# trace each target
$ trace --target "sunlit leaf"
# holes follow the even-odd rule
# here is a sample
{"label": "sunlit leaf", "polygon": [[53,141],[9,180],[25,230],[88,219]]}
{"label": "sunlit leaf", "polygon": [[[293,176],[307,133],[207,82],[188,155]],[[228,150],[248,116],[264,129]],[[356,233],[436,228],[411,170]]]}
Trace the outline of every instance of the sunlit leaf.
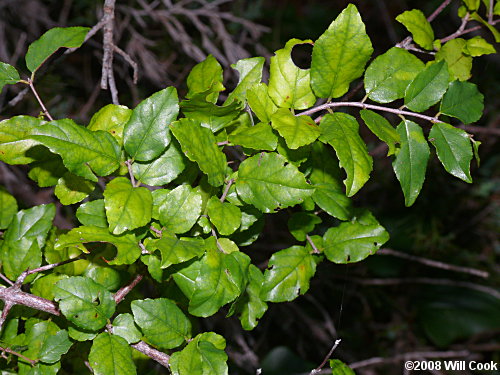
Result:
{"label": "sunlit leaf", "polygon": [[101,130],[108,132],[114,137],[121,146],[123,145],[123,132],[125,124],[128,122],[133,111],[127,107],[122,105],[108,104],[95,113],[92,117],[87,128],[92,131]]}
{"label": "sunlit leaf", "polygon": [[60,178],[54,190],[54,193],[59,200],[63,205],[69,205],[80,202],[90,194],[94,190],[95,186],[95,182],[87,180],[79,176],[77,176],[67,171],[64,176]]}
{"label": "sunlit leaf", "polygon": [[140,341],[143,335],[142,334],[135,325],[133,316],[128,313],[124,313],[118,315],[113,321],[113,334],[120,336],[126,340],[129,344],[134,343]]}
{"label": "sunlit leaf", "polygon": [[235,69],[239,72],[239,79],[238,84],[234,90],[229,94],[225,104],[231,103],[234,101],[245,102],[247,93],[247,90],[260,83],[262,78],[262,71],[265,60],[265,57],[253,57],[251,58],[243,59],[239,60],[236,64],[232,64],[231,67]]}
{"label": "sunlit leaf", "polygon": [[191,238],[179,239],[174,236],[164,235],[161,239],[148,242],[147,249],[151,251],[159,250],[161,254],[161,259],[160,268],[166,268],[174,264],[178,264],[203,255],[205,251],[205,247],[204,240],[200,238]]}
{"label": "sunlit leaf", "polygon": [[37,118],[29,116],[15,116],[0,122],[0,160],[8,164],[27,164],[36,160],[33,155],[31,156],[27,155],[27,151],[38,143],[28,137],[34,132],[34,129],[44,123],[43,121]]}
{"label": "sunlit leaf", "polygon": [[318,138],[321,132],[319,126],[308,116],[294,116],[289,110],[284,108],[279,108],[271,117],[271,123],[273,128],[276,129],[285,140],[287,145],[291,149],[295,149],[313,142]]}
{"label": "sunlit leaf", "polygon": [[187,78],[188,93],[186,98],[190,98],[199,93],[207,93],[206,99],[210,102],[214,103],[216,102],[220,91],[225,89],[222,83],[223,79],[223,74],[222,67],[212,55],[208,55],[206,59],[193,67]]}
{"label": "sunlit leaf", "polygon": [[202,202],[202,196],[193,190],[190,186],[185,185],[181,185],[166,194],[159,207],[159,218],[162,225],[169,231],[175,233],[184,233],[191,229],[198,219],[199,215],[201,214]]}
{"label": "sunlit leaf", "polygon": [[396,17],[397,21],[403,24],[412,35],[414,41],[422,47],[428,50],[433,50],[434,32],[429,22],[421,11],[417,9],[412,10],[406,11]]}
{"label": "sunlit leaf", "polygon": [[262,122],[253,126],[242,130],[228,136],[229,141],[233,144],[257,150],[270,151],[276,150],[278,138],[273,132],[271,126],[266,123]]}
{"label": "sunlit leaf", "polygon": [[461,81],[467,81],[471,76],[472,63],[473,59],[472,57],[464,53],[467,43],[463,38],[456,38],[444,44],[440,50],[436,53],[435,57],[437,61],[443,60],[446,61],[451,79],[457,79]]}
{"label": "sunlit leaf", "polygon": [[269,122],[272,114],[276,111],[277,107],[269,95],[269,90],[268,86],[264,83],[260,83],[255,85],[251,88],[247,90],[247,98],[248,104],[260,121],[265,122]]}
{"label": "sunlit leaf", "polygon": [[240,225],[241,219],[241,213],[240,209],[236,206],[228,202],[221,202],[217,197],[213,196],[208,200],[206,209],[211,222],[214,224],[218,231],[222,235],[229,235],[235,232]]}
{"label": "sunlit leaf", "polygon": [[7,228],[18,211],[18,207],[16,199],[11,195],[4,190],[0,188],[0,229],[5,229]]}

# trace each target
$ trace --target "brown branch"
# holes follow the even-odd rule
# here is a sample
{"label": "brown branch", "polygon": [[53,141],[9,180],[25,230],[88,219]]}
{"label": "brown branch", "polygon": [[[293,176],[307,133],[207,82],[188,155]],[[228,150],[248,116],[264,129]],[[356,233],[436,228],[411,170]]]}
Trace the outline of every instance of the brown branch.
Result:
{"label": "brown branch", "polygon": [[489,134],[497,136],[500,136],[500,128],[483,127],[467,125],[461,125],[457,127],[466,130],[467,132],[481,134]]}
{"label": "brown branch", "polygon": [[450,4],[452,0],[446,0],[428,17],[427,18],[428,21],[431,22]]}
{"label": "brown branch", "polygon": [[12,354],[22,359],[31,364],[31,366],[35,366],[38,361],[39,360],[33,360],[11,349],[3,347],[0,347],[0,352],[4,353],[5,352]]}
{"label": "brown branch", "polygon": [[325,357],[322,363],[315,369],[310,372],[310,375],[314,375],[320,373],[323,368],[333,353],[340,343],[341,341],[341,339],[337,339],[332,347],[328,353]]}
{"label": "brown branch", "polygon": [[142,280],[144,276],[142,274],[138,274],[132,281],[131,283],[121,288],[115,293],[114,298],[116,304],[119,304],[134,287]]}
{"label": "brown branch", "polygon": [[136,187],[136,181],[133,172],[130,160],[126,160],[125,163],[127,167],[129,174],[131,182],[134,187]]}
{"label": "brown branch", "polygon": [[51,121],[53,121],[54,120],[45,106],[43,102],[37,92],[33,84],[33,82],[31,78],[29,78],[27,82],[30,88],[34,94],[43,111],[44,115]]}
{"label": "brown branch", "polygon": [[115,0],[105,0],[103,11],[104,11],[103,22],[104,20],[103,31],[103,51],[101,85],[101,89],[108,89],[109,87],[111,93],[113,104],[119,104],[118,98],[118,94],[114,77],[113,66],[114,45],[113,41],[114,19]]}
{"label": "brown branch", "polygon": [[461,35],[465,29],[466,26],[469,21],[470,15],[471,14],[467,13],[466,14],[463,18],[461,24],[457,30],[458,31],[456,31],[448,36],[441,39],[440,40],[441,43],[445,43],[450,40],[454,39]]}
{"label": "brown branch", "polygon": [[139,343],[129,345],[133,348],[144,354],[157,362],[163,366],[167,368],[169,368],[169,364],[170,356],[165,353],[159,351],[150,346],[146,343],[142,341],[137,342]]}
{"label": "brown branch", "polygon": [[[460,33],[456,35],[455,34],[455,33],[449,36],[442,39],[440,39],[441,43],[444,43],[450,40],[451,39],[456,38],[462,35],[468,34],[468,33],[482,29],[483,27],[482,25],[478,25],[464,30]],[[493,26],[500,22],[500,19],[498,19],[493,21],[489,24]]]}
{"label": "brown branch", "polygon": [[225,200],[230,188],[234,181],[234,179],[230,179],[227,184],[223,193],[220,199],[221,202],[225,202],[223,201]]}
{"label": "brown branch", "polygon": [[306,238],[307,242],[311,245],[314,254],[320,254],[320,252],[319,250],[314,243],[311,238],[308,234],[306,234]]}
{"label": "brown branch", "polygon": [[50,270],[57,267],[83,259],[86,257],[82,254],[80,256],[62,261],[60,262],[47,265],[43,266],[30,270],[25,271],[27,276],[34,273]]}
{"label": "brown branch", "polygon": [[124,58],[128,64],[132,66],[133,70],[133,83],[136,84],[138,80],[138,64],[130,57],[131,56],[117,46],[113,44],[113,47],[115,51],[116,52]]}
{"label": "brown branch", "polygon": [[490,277],[488,272],[472,268],[459,266],[425,258],[401,252],[387,248],[377,250],[377,254],[384,255],[389,255],[417,262],[426,265],[430,267],[438,268],[450,271],[464,273],[484,278]]}
{"label": "brown branch", "polygon": [[57,316],[61,315],[58,305],[54,302],[41,297],[26,293],[18,289],[14,286],[7,288],[0,288],[0,298],[6,303],[10,302],[14,304],[26,306],[41,311]]}

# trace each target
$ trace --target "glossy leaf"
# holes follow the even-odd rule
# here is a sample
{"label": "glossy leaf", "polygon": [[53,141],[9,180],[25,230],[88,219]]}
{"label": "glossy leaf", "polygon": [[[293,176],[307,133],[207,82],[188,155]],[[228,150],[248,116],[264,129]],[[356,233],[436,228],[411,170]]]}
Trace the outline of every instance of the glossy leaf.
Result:
{"label": "glossy leaf", "polygon": [[337,112],[333,114],[328,114],[324,116],[320,124],[320,128],[322,132],[320,140],[331,145],[334,149],[340,162],[340,166],[345,170],[347,177],[344,181],[346,188],[346,195],[349,197],[353,196],[368,180],[373,167],[373,161],[367,150],[366,145],[358,133],[359,125],[355,118],[344,113]]}
{"label": "glossy leaf", "polygon": [[98,330],[106,325],[107,321],[113,314],[115,310],[115,302],[111,293],[106,290],[103,286],[86,277],[77,276],[61,280],[56,284],[57,288],[54,291],[56,299],[59,303],[59,307],[63,315],[70,321],[81,328],[94,331]]}
{"label": "glossy leaf", "polygon": [[4,86],[8,84],[13,84],[17,83],[20,79],[19,74],[16,69],[12,66],[6,63],[2,62],[0,62],[0,92],[2,91]]}
{"label": "glossy leaf", "polygon": [[134,319],[132,315],[128,313],[124,313],[118,315],[113,321],[113,334],[120,336],[126,340],[130,344],[140,341],[143,335],[137,328],[134,322]]}
{"label": "glossy leaf", "polygon": [[173,375],[210,375],[214,374],[221,375],[228,375],[228,368],[226,363],[228,358],[224,351],[226,344],[223,337],[212,332],[206,332],[198,335],[181,351],[172,354],[169,363]]}
{"label": "glossy leaf", "polygon": [[468,134],[463,130],[444,123],[437,123],[433,125],[429,135],[429,139],[436,149],[438,158],[446,169],[446,171],[468,183],[472,183],[472,179],[470,173],[470,163],[473,157],[473,152],[470,140]]}
{"label": "glossy leaf", "polygon": [[5,229],[7,228],[18,211],[18,207],[16,199],[11,195],[2,189],[0,189],[0,229]]}
{"label": "glossy leaf", "polygon": [[363,74],[365,65],[373,52],[372,44],[365,30],[365,26],[355,5],[349,4],[316,42],[313,47],[311,70],[311,84],[316,95],[322,98],[338,98],[348,91],[350,83]]}
{"label": "glossy leaf", "polygon": [[92,117],[87,128],[92,131],[101,130],[106,131],[114,137],[121,147],[123,144],[123,133],[125,124],[128,122],[132,114],[132,110],[127,107],[122,105],[108,104],[95,113]]}
{"label": "glossy leaf", "polygon": [[395,154],[396,150],[396,146],[400,141],[400,136],[390,123],[382,116],[374,112],[369,110],[364,109],[360,111],[361,117],[369,129],[381,140],[387,144],[389,149],[387,156]]}
{"label": "glossy leaf", "polygon": [[271,57],[269,85],[268,93],[276,105],[283,108],[305,109],[314,105],[316,98],[311,89],[310,82],[310,69],[301,69],[294,64],[291,57],[292,48],[298,44],[312,44],[312,40],[305,40],[291,39],[286,44],[284,48],[276,51],[274,56]]}
{"label": "glossy leaf", "polygon": [[31,284],[30,291],[33,294],[46,299],[52,300],[55,298],[54,294],[55,284],[60,280],[68,277],[66,274],[60,274],[52,273],[45,276],[38,278]]}
{"label": "glossy leaf", "polygon": [[278,207],[282,208],[295,205],[302,202],[305,198],[310,196],[314,192],[313,187],[307,184],[304,176],[296,167],[291,164],[285,165],[287,159],[275,153],[262,153],[246,159],[241,164],[238,173],[238,177],[236,181],[236,189],[240,198],[247,203],[254,206],[263,212],[268,213],[274,211]]}
{"label": "glossy leaf", "polygon": [[406,106],[411,110],[418,112],[422,112],[438,102],[442,98],[448,87],[449,75],[447,65],[444,60],[427,66],[424,70],[419,73],[406,89],[404,101]]}
{"label": "glossy leaf", "polygon": [[116,257],[113,259],[106,262],[111,265],[132,264],[140,256],[141,252],[137,238],[132,234],[114,235],[110,233],[107,227],[87,226],[81,226],[71,230],[67,233],[59,236],[54,246],[56,250],[61,250],[67,247],[69,248],[76,247],[82,251],[87,252],[86,248],[81,244],[93,242],[100,242],[109,243],[116,247],[117,253]]}
{"label": "glossy leaf", "polygon": [[82,225],[89,226],[94,226],[104,228],[108,228],[108,224],[105,210],[104,199],[100,199],[92,201],[86,202],[79,206],[76,212],[76,216],[79,221]]}
{"label": "glossy leaf", "polygon": [[322,222],[321,218],[316,215],[312,213],[304,212],[297,212],[292,215],[288,221],[288,228],[291,234],[299,241],[305,241],[308,234],[313,231],[316,225]]}
{"label": "glossy leaf", "polygon": [[412,35],[414,41],[419,45],[425,49],[429,50],[433,50],[434,33],[432,27],[429,22],[421,11],[417,9],[412,9],[414,10],[407,11],[397,16],[396,20],[405,26]]}
{"label": "glossy leaf", "polygon": [[161,239],[148,242],[147,249],[151,251],[158,249],[161,254],[161,259],[160,268],[166,268],[174,264],[180,263],[202,256],[205,251],[205,245],[203,239],[199,238],[193,238],[179,239],[174,236],[164,235]]}
{"label": "glossy leaf", "polygon": [[255,85],[251,88],[247,90],[247,98],[248,104],[259,120],[265,123],[270,121],[271,115],[276,111],[277,107],[269,95],[269,90],[268,86],[264,83],[260,83]]}
{"label": "glossy leaf", "polygon": [[167,193],[159,208],[159,218],[162,225],[169,231],[175,233],[184,233],[191,229],[198,219],[199,215],[201,214],[202,202],[202,196],[186,185],[181,185],[168,193]]}
{"label": "glossy leaf", "polygon": [[43,121],[37,118],[29,116],[15,116],[0,122],[0,160],[8,164],[27,164],[36,160],[33,156],[27,155],[27,151],[38,143],[28,137],[33,133],[35,128],[43,124]]}
{"label": "glossy leaf", "polygon": [[467,43],[464,39],[458,38],[450,41],[443,45],[440,50],[436,53],[435,57],[437,61],[443,60],[446,61],[451,79],[457,79],[461,81],[467,81],[471,76],[472,62],[473,58],[464,53]]}
{"label": "glossy leaf", "polygon": [[[42,258],[41,250],[45,244],[46,238],[55,216],[55,208],[54,204],[36,206],[29,209],[19,211],[13,218],[3,237],[4,239],[0,253],[1,253],[3,272],[9,279],[14,280],[24,271],[29,268],[31,269],[41,266]],[[27,279],[28,282],[33,278],[34,274]]]}
{"label": "glossy leaf", "polygon": [[132,230],[148,224],[151,219],[152,207],[152,198],[151,193],[147,188],[141,187],[133,187],[129,179],[122,177],[118,177],[107,184],[103,194],[105,203],[106,215],[109,224],[109,228],[112,233],[118,235],[128,230]]}
{"label": "glossy leaf", "polygon": [[[480,36],[477,36],[466,40],[466,45],[462,51],[471,56],[476,57],[484,55],[497,53],[495,47]],[[500,3],[497,3],[498,6]]]}
{"label": "glossy leaf", "polygon": [[221,186],[224,182],[226,171],[226,165],[227,161],[225,155],[217,146],[217,142],[212,132],[198,123],[194,121],[186,119],[182,119],[171,125],[172,132],[179,142],[185,155],[192,161],[196,162],[201,170],[208,175],[208,182],[213,186]]}
{"label": "glossy leaf", "polygon": [[28,173],[28,177],[37,183],[39,187],[51,187],[57,185],[59,181],[66,173],[70,173],[64,165],[61,157],[58,155],[51,152],[46,148],[42,146],[36,146],[27,152],[27,154],[36,160],[30,166],[30,170]]}
{"label": "glossy leaf", "polygon": [[179,112],[179,108],[177,92],[174,87],[169,87],[155,93],[137,105],[133,111],[129,120],[125,125],[123,135],[124,147],[127,152],[134,160],[141,161],[149,161],[154,159],[164,152],[170,141],[170,134],[169,125],[176,119]]}
{"label": "glossy leaf", "polygon": [[204,256],[199,260],[200,266],[199,271],[194,284],[195,288],[192,295],[190,296],[189,311],[193,316],[205,317],[213,315],[224,305],[235,300],[244,291],[247,280],[247,272],[250,259],[247,255],[238,251],[227,254],[222,253],[218,248],[209,246]]}
{"label": "glossy leaf", "polygon": [[332,375],[355,375],[355,372],[343,362],[337,359],[329,360],[329,364],[332,371]]}
{"label": "glossy leaf", "polygon": [[446,115],[458,118],[461,121],[465,124],[476,122],[481,118],[484,107],[483,101],[484,97],[478,90],[475,84],[468,82],[455,81],[450,83],[448,90],[445,94],[441,103],[440,112]]}
{"label": "glossy leaf", "polygon": [[358,262],[373,254],[389,239],[389,235],[383,227],[379,224],[371,224],[365,225],[357,221],[345,222],[336,227],[329,228],[324,237],[324,253],[329,260],[336,263],[351,263]]}
{"label": "glossy leaf", "polygon": [[393,47],[383,54],[374,59],[372,63],[367,67],[364,79],[365,90],[369,98],[380,103],[388,103],[404,97],[405,91],[410,82],[415,78],[417,74],[423,70],[425,65],[421,60],[406,50],[401,48]]}
{"label": "glossy leaf", "polygon": [[236,206],[228,202],[221,202],[216,196],[212,196],[207,203],[206,209],[211,222],[215,225],[219,234],[226,236],[231,234],[235,232],[240,225],[241,219],[241,213],[240,209]]}
{"label": "glossy leaf", "polygon": [[74,174],[85,178],[92,181],[98,181],[93,172],[100,176],[106,176],[110,174],[119,167],[120,159],[120,148],[117,142],[110,134],[103,131],[91,131],[83,127],[78,125],[69,119],[63,119],[50,122],[33,129],[33,134],[30,138],[42,144],[51,150],[52,152],[60,155],[66,168]]}
{"label": "glossy leaf", "polygon": [[190,98],[196,94],[201,93],[207,93],[207,100],[212,103],[216,102],[220,91],[225,89],[222,83],[223,79],[223,74],[222,67],[212,55],[208,55],[206,59],[193,67],[187,78],[188,93],[186,98]]}
{"label": "glossy leaf", "polygon": [[120,273],[118,269],[111,267],[107,265],[102,265],[96,262],[93,262],[87,267],[82,275],[91,279],[97,283],[105,287],[109,291],[114,291],[118,290],[122,282],[122,278]]}
{"label": "glossy leaf", "polygon": [[60,178],[54,190],[54,193],[59,200],[63,205],[69,205],[80,202],[89,195],[93,191],[95,187],[95,183],[73,174],[67,171],[64,176]]}
{"label": "glossy leaf", "polygon": [[58,27],[50,29],[46,32],[37,40],[29,45],[25,58],[27,68],[33,73],[55,52],[60,48],[78,48],[83,44],[85,37],[90,29],[86,27],[69,27],[65,28]]}
{"label": "glossy leaf", "polygon": [[68,333],[66,330],[62,330],[54,323],[50,321],[43,321],[28,327],[26,334],[26,339],[29,344],[29,347],[27,351],[23,352],[23,355],[33,360],[37,360],[49,364],[59,361],[62,355],[67,353],[72,344],[68,337]]}
{"label": "glossy leaf", "polygon": [[405,199],[405,205],[410,206],[414,203],[419,194],[425,179],[425,174],[430,153],[429,147],[424,137],[421,127],[412,121],[404,120],[397,128],[401,141],[401,146],[393,163],[393,167],[397,177],[401,185]]}
{"label": "glossy leaf", "polygon": [[131,349],[125,339],[119,336],[111,334],[108,332],[101,333],[94,339],[88,356],[89,364],[95,375],[136,375],[136,368],[132,358],[132,354]]}
{"label": "glossy leaf", "polygon": [[253,57],[251,58],[243,59],[239,60],[236,64],[232,64],[231,67],[235,69],[239,72],[239,79],[238,84],[234,90],[228,96],[225,104],[231,103],[234,101],[245,102],[247,93],[247,90],[260,83],[262,78],[262,72],[265,60],[265,57]]}
{"label": "glossy leaf", "polygon": [[264,275],[265,280],[261,292],[261,296],[265,301],[276,302],[281,302],[290,301],[296,298],[300,294],[306,293],[309,288],[309,281],[314,276],[316,269],[316,263],[313,257],[305,247],[299,246],[294,246],[289,248],[275,252],[271,257],[267,268]]}
{"label": "glossy leaf", "polygon": [[233,144],[257,150],[270,151],[276,150],[278,138],[273,132],[271,126],[266,123],[262,122],[253,126],[242,130],[228,136],[229,141]]}
{"label": "glossy leaf", "polygon": [[271,117],[271,123],[273,128],[276,129],[285,140],[287,145],[291,149],[295,149],[313,142],[318,138],[321,132],[319,126],[308,116],[294,116],[289,110],[284,108],[279,108]]}

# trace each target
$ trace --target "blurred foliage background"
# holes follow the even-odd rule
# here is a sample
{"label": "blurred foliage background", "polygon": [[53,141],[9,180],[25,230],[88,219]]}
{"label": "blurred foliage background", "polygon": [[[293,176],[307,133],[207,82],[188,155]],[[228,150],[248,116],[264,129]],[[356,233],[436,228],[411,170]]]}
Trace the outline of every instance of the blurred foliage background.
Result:
{"label": "blurred foliage background", "polygon": [[[227,338],[232,374],[253,374],[262,366],[264,375],[306,374],[320,363],[337,338],[343,339],[333,356],[354,365],[358,374],[403,374],[402,354],[424,352],[456,354],[457,358],[500,362],[500,268],[497,261],[500,255],[500,92],[499,54],[476,58],[471,79],[485,96],[485,113],[479,122],[467,130],[482,144],[480,148],[481,166],[473,165],[473,184],[469,185],[447,174],[435,158],[431,159],[424,187],[415,205],[407,209],[384,147],[368,134],[364,134],[375,160],[372,179],[354,198],[357,204],[370,208],[391,234],[387,248],[400,252],[459,266],[475,268],[489,272],[488,278],[433,267],[386,253],[372,256],[359,264],[337,265],[327,262],[321,264],[307,294],[290,303],[273,305],[253,332],[242,332],[237,320],[220,313],[202,322],[205,330],[214,330]],[[138,83],[133,83],[133,68],[121,55],[115,54],[114,66],[120,103],[132,107],[152,93],[168,85],[177,86],[181,94],[186,91],[184,81],[192,66],[212,52],[226,69],[226,87],[231,88],[238,80],[229,65],[238,59],[258,55],[269,57],[291,37],[316,40],[349,1],[301,0],[205,0],[201,1],[118,0],[116,5],[114,42],[138,64]],[[94,112],[112,101],[109,92],[100,88],[102,35],[99,31],[80,49],[70,54],[58,53],[38,76],[37,89],[55,118],[70,117],[86,125]],[[103,0],[0,0],[0,59],[27,73],[23,58],[28,45],[52,26],[94,26],[102,15]],[[405,29],[393,19],[403,11],[418,7],[428,16],[442,1],[379,0],[375,1],[354,1],[362,15],[377,56],[406,37]],[[23,168],[0,165],[0,183],[14,195],[22,208],[53,201],[52,189],[40,189],[28,179]],[[294,241],[287,228],[288,212],[282,212],[267,223],[258,241],[249,248],[249,254],[258,266],[276,250],[290,246]],[[8,86],[0,95],[0,120],[18,114],[38,115],[40,110],[34,98],[20,86]],[[436,38],[443,37],[455,31],[460,23],[457,12],[460,1],[453,1],[433,23]],[[72,206],[59,208],[56,224],[66,228],[74,225]],[[294,49],[294,59],[299,66],[306,67],[310,64],[310,49]],[[349,99],[360,100],[365,93],[351,90]],[[494,39],[484,31],[478,31],[492,44]],[[370,366],[360,361],[378,357]]]}

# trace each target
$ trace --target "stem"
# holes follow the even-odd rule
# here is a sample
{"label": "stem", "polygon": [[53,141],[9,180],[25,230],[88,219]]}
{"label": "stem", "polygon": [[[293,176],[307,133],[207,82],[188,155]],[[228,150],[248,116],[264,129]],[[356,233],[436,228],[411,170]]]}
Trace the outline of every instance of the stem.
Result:
{"label": "stem", "polygon": [[26,276],[34,273],[46,271],[57,267],[63,265],[74,262],[85,258],[83,254],[79,256],[78,257],[69,259],[56,263],[47,265],[30,270],[24,271],[27,273]]}
{"label": "stem", "polygon": [[51,121],[53,121],[54,120],[48,111],[40,97],[37,92],[33,84],[33,81],[30,77],[27,82],[28,82],[29,86],[34,94],[43,111],[44,115]]}
{"label": "stem", "polygon": [[146,343],[142,341],[141,341],[135,344],[131,344],[131,347],[135,349],[161,364],[163,366],[167,368],[169,368],[168,362],[169,363],[170,356],[165,353],[159,351],[150,346]]}
{"label": "stem", "polygon": [[125,286],[121,288],[115,293],[114,298],[116,304],[120,303],[133,288],[142,280],[144,276],[142,274],[138,274],[132,281],[130,284]]}
{"label": "stem", "polygon": [[131,164],[131,160],[126,160],[125,163],[127,167],[129,174],[132,185],[135,187],[137,186],[136,183],[136,181],[133,172]]}
{"label": "stem", "polygon": [[14,355],[22,359],[31,364],[31,366],[35,366],[38,361],[37,360],[33,360],[11,349],[3,347],[0,347],[0,352],[6,352]]}
{"label": "stem", "polygon": [[490,23],[491,24],[493,20],[493,17],[494,1],[492,0],[489,1],[488,18],[488,23]]}
{"label": "stem", "polygon": [[320,252],[319,250],[314,243],[309,235],[307,233],[306,238],[306,239],[313,249],[313,253],[316,254],[320,254]]}
{"label": "stem", "polygon": [[357,107],[365,109],[372,109],[378,111],[382,111],[392,113],[399,115],[403,115],[415,117],[423,119],[429,121],[433,123],[443,123],[435,117],[425,115],[418,113],[408,111],[392,108],[358,102],[333,102],[332,103],[328,103],[309,109],[296,115],[308,115],[327,109],[337,107]]}
{"label": "stem", "polygon": [[224,202],[231,186],[234,181],[234,179],[230,179],[227,184],[223,193],[220,199],[221,202]]}
{"label": "stem", "polygon": [[325,358],[324,359],[322,363],[315,369],[310,372],[310,375],[318,374],[322,369],[325,365],[326,363],[340,343],[341,341],[341,339],[337,339]]}
{"label": "stem", "polygon": [[[449,36],[439,40],[441,40],[441,43],[444,43],[452,39],[462,35],[467,34],[471,32],[479,30],[483,28],[483,26],[479,25],[477,26],[476,26],[466,29],[459,33],[455,33]],[[493,26],[500,22],[500,19],[498,19],[491,22],[488,23]]]}
{"label": "stem", "polygon": [[432,22],[444,9],[445,8],[450,4],[452,0],[446,0],[426,19],[430,22]]}
{"label": "stem", "polygon": [[465,13],[467,14],[463,17],[462,22],[458,29],[453,33],[448,36],[441,39],[440,40],[441,43],[445,43],[450,40],[454,39],[461,35],[465,29],[470,17],[470,15],[469,13]]}

